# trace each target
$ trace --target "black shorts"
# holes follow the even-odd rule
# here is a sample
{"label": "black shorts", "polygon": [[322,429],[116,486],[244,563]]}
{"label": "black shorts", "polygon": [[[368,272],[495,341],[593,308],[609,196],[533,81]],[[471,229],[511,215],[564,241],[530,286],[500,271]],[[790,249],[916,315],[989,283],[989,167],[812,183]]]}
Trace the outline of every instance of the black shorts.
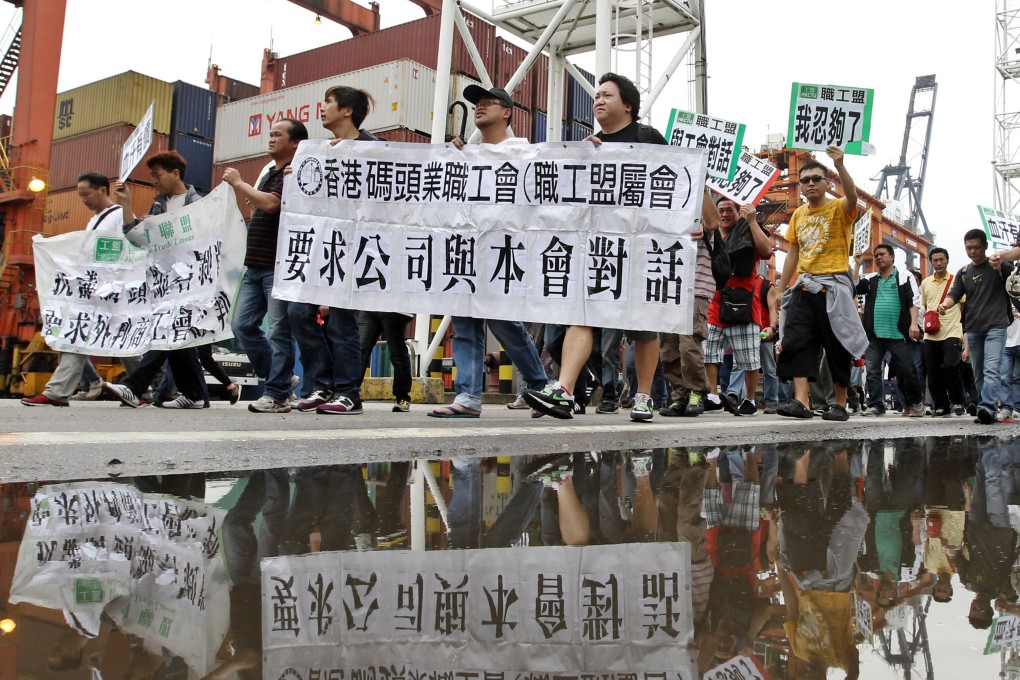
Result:
{"label": "black shorts", "polygon": [[827,363],[834,383],[846,388],[850,386],[850,370],[853,359],[833,331],[828,317],[825,292],[809,293],[798,287],[793,290],[783,325],[782,349],[777,360],[777,374],[783,381],[805,376],[812,382],[817,381],[819,365],[819,351],[824,349]]}

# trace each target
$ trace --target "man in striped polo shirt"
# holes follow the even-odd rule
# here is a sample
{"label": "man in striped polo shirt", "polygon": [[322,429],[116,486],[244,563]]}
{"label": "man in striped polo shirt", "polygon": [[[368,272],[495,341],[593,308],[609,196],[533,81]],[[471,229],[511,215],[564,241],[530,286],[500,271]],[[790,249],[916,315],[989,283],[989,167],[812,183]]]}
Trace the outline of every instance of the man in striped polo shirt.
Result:
{"label": "man in striped polo shirt", "polygon": [[853,275],[858,294],[866,296],[863,324],[870,343],[865,356],[867,388],[869,408],[863,415],[880,416],[885,414],[883,371],[883,361],[887,352],[891,355],[897,374],[903,376],[905,393],[904,416],[923,416],[923,407],[917,411],[914,407],[923,405],[923,390],[918,378],[911,347],[905,340],[916,340],[921,336],[917,320],[919,296],[915,278],[910,273],[901,278],[894,264],[894,250],[889,244],[878,244],[873,251],[873,258],[879,274],[869,279],[859,280],[864,258],[864,253],[856,253]]}

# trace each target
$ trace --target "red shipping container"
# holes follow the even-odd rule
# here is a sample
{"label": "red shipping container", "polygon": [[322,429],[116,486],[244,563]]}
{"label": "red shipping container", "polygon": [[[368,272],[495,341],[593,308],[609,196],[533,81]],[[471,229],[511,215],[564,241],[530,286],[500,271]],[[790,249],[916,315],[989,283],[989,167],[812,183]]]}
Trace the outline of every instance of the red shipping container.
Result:
{"label": "red shipping container", "polygon": [[519,106],[515,106],[513,112],[510,126],[514,133],[514,136],[526,138],[530,141],[533,131],[533,117],[532,112]]}
{"label": "red shipping container", "polygon": [[533,83],[534,110],[547,111],[549,72],[549,57],[543,53],[539,55],[529,72],[530,78]]}
{"label": "red shipping container", "polygon": [[[54,142],[51,151],[49,183],[50,191],[58,191],[76,186],[78,176],[86,172],[98,172],[112,178],[118,176],[122,149],[125,142],[134,130],[136,126],[124,124],[103,129]],[[152,184],[151,174],[145,163],[146,159],[157,153],[168,150],[168,139],[166,135],[155,132],[150,150],[129,176],[130,181]]]}
{"label": "red shipping container", "polygon": [[[405,58],[409,59],[433,69],[437,69],[439,34],[441,14],[431,16],[286,57],[277,60],[275,85],[276,89],[291,87]],[[494,69],[496,35],[494,26],[473,15],[465,13],[464,17],[483,62],[490,74]],[[455,32],[451,71],[477,76],[478,72],[458,31]]]}
{"label": "red shipping container", "polygon": [[382,139],[393,142],[416,143],[431,144],[431,136],[405,128],[395,128],[395,129],[383,131],[373,131],[371,134]]}
{"label": "red shipping container", "polygon": [[[497,36],[496,41],[496,67],[491,76],[495,87],[505,87],[528,54],[527,50],[507,41]],[[530,110],[534,106],[535,98],[535,77],[536,69],[540,68],[541,60],[537,60],[524,78],[511,94],[511,96],[515,103]],[[547,75],[548,71],[547,63],[544,67]]]}
{"label": "red shipping container", "polygon": [[[232,167],[240,173],[242,180],[252,186],[256,186],[263,169],[272,161],[267,155],[217,164],[213,166],[212,184],[214,188],[220,184],[224,173],[226,169]],[[250,218],[253,209],[245,204],[243,197],[238,196],[237,203],[243,217],[246,221]]]}

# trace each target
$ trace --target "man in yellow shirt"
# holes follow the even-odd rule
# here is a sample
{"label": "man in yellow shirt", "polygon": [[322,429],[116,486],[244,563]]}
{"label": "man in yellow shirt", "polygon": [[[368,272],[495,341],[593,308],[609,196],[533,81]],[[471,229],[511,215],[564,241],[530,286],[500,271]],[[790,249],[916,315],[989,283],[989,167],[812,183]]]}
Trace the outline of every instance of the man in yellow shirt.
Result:
{"label": "man in yellow shirt", "polygon": [[[940,317],[940,328],[934,332],[924,331],[923,352],[929,390],[932,396],[935,416],[964,415],[966,399],[960,374],[960,367],[965,347],[960,306],[954,306],[947,310],[946,314]],[[922,307],[926,310],[936,310],[944,300],[953,282],[953,276],[948,273],[949,252],[940,246],[931,249],[928,257],[934,273],[921,282]]]}
{"label": "man in yellow shirt", "polygon": [[[779,378],[794,380],[795,400],[777,410],[780,415],[807,419],[813,416],[809,400],[809,381],[817,380],[819,365],[819,351],[824,348],[826,361],[833,379],[836,403],[829,406],[822,418],[828,420],[847,421],[846,396],[852,360],[865,354],[869,343],[858,313],[848,265],[853,243],[853,223],[857,216],[857,192],[853,181],[843,163],[844,153],[834,145],[826,150],[839,176],[844,198],[829,198],[829,170],[821,164],[813,161],[801,166],[798,176],[806,203],[794,212],[785,236],[790,245],[778,287],[783,299],[780,332],[780,351],[777,364]],[[796,276],[797,280],[793,289],[787,288]]]}

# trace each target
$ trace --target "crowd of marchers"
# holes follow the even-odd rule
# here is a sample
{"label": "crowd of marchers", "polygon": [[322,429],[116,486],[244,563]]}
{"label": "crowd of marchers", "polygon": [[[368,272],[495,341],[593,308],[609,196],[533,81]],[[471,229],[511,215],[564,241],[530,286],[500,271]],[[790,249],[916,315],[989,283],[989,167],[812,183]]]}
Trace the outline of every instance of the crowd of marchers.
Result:
{"label": "crowd of marchers", "polygon": [[[746,418],[764,413],[845,422],[853,413],[878,417],[894,409],[908,417],[971,415],[984,424],[1020,419],[1020,293],[1020,277],[1011,278],[1020,247],[989,255],[986,233],[976,228],[963,237],[970,262],[952,274],[947,249],[936,246],[927,254],[933,273],[922,281],[920,272],[897,269],[893,247],[880,243],[869,253],[852,253],[858,206],[855,184],[845,166],[843,150],[827,148],[844,196],[834,197],[829,167],[815,161],[800,166],[797,177],[804,200],[784,232],[790,247],[776,285],[761,274],[773,254],[773,233],[757,221],[756,209],[705,190],[700,224],[692,237],[697,245],[692,334],[453,317],[454,401],[427,411],[435,418],[479,418],[485,381],[486,329],[497,339],[517,369],[521,390],[508,408],[530,410],[532,417],[572,418],[593,406],[596,414],[614,414],[627,408],[633,421],[648,421],[654,416],[694,417],[718,408]],[[310,412],[343,415],[363,413],[361,386],[377,341],[386,340],[393,368],[393,412],[408,412],[411,404],[412,370],[405,334],[410,316],[391,312],[359,311],[277,299],[272,293],[284,179],[307,128],[299,121],[284,118],[272,126],[268,148],[270,162],[254,185],[245,182],[237,170],[229,167],[222,178],[250,208],[243,275],[231,327],[260,381],[261,396],[247,406],[254,413]],[[21,400],[28,406],[67,406],[73,399],[93,399],[105,392],[132,408],[151,404],[177,410],[209,406],[205,371],[223,384],[231,404],[240,400],[240,387],[217,365],[209,347],[154,351],[124,361],[129,377],[119,385],[102,381],[85,354],[64,353],[43,393]],[[601,131],[584,140],[595,145],[621,143],[667,144],[660,131],[639,123],[640,93],[629,79],[609,72],[600,79],[593,107]],[[338,85],[326,91],[320,122],[337,140],[375,140],[362,126],[375,104],[370,92]],[[81,200],[94,214],[86,229],[96,229],[107,219],[122,221],[125,233],[138,224],[126,184],[95,173],[84,173],[77,184]],[[503,145],[527,142],[510,134],[514,105],[506,90],[470,85],[465,90],[482,144]],[[174,151],[155,154],[146,161],[159,194],[144,218],[176,210],[201,197],[186,181],[187,162]],[[876,272],[862,279],[861,268],[870,257]],[[295,376],[296,349],[300,354],[302,380]]]}

